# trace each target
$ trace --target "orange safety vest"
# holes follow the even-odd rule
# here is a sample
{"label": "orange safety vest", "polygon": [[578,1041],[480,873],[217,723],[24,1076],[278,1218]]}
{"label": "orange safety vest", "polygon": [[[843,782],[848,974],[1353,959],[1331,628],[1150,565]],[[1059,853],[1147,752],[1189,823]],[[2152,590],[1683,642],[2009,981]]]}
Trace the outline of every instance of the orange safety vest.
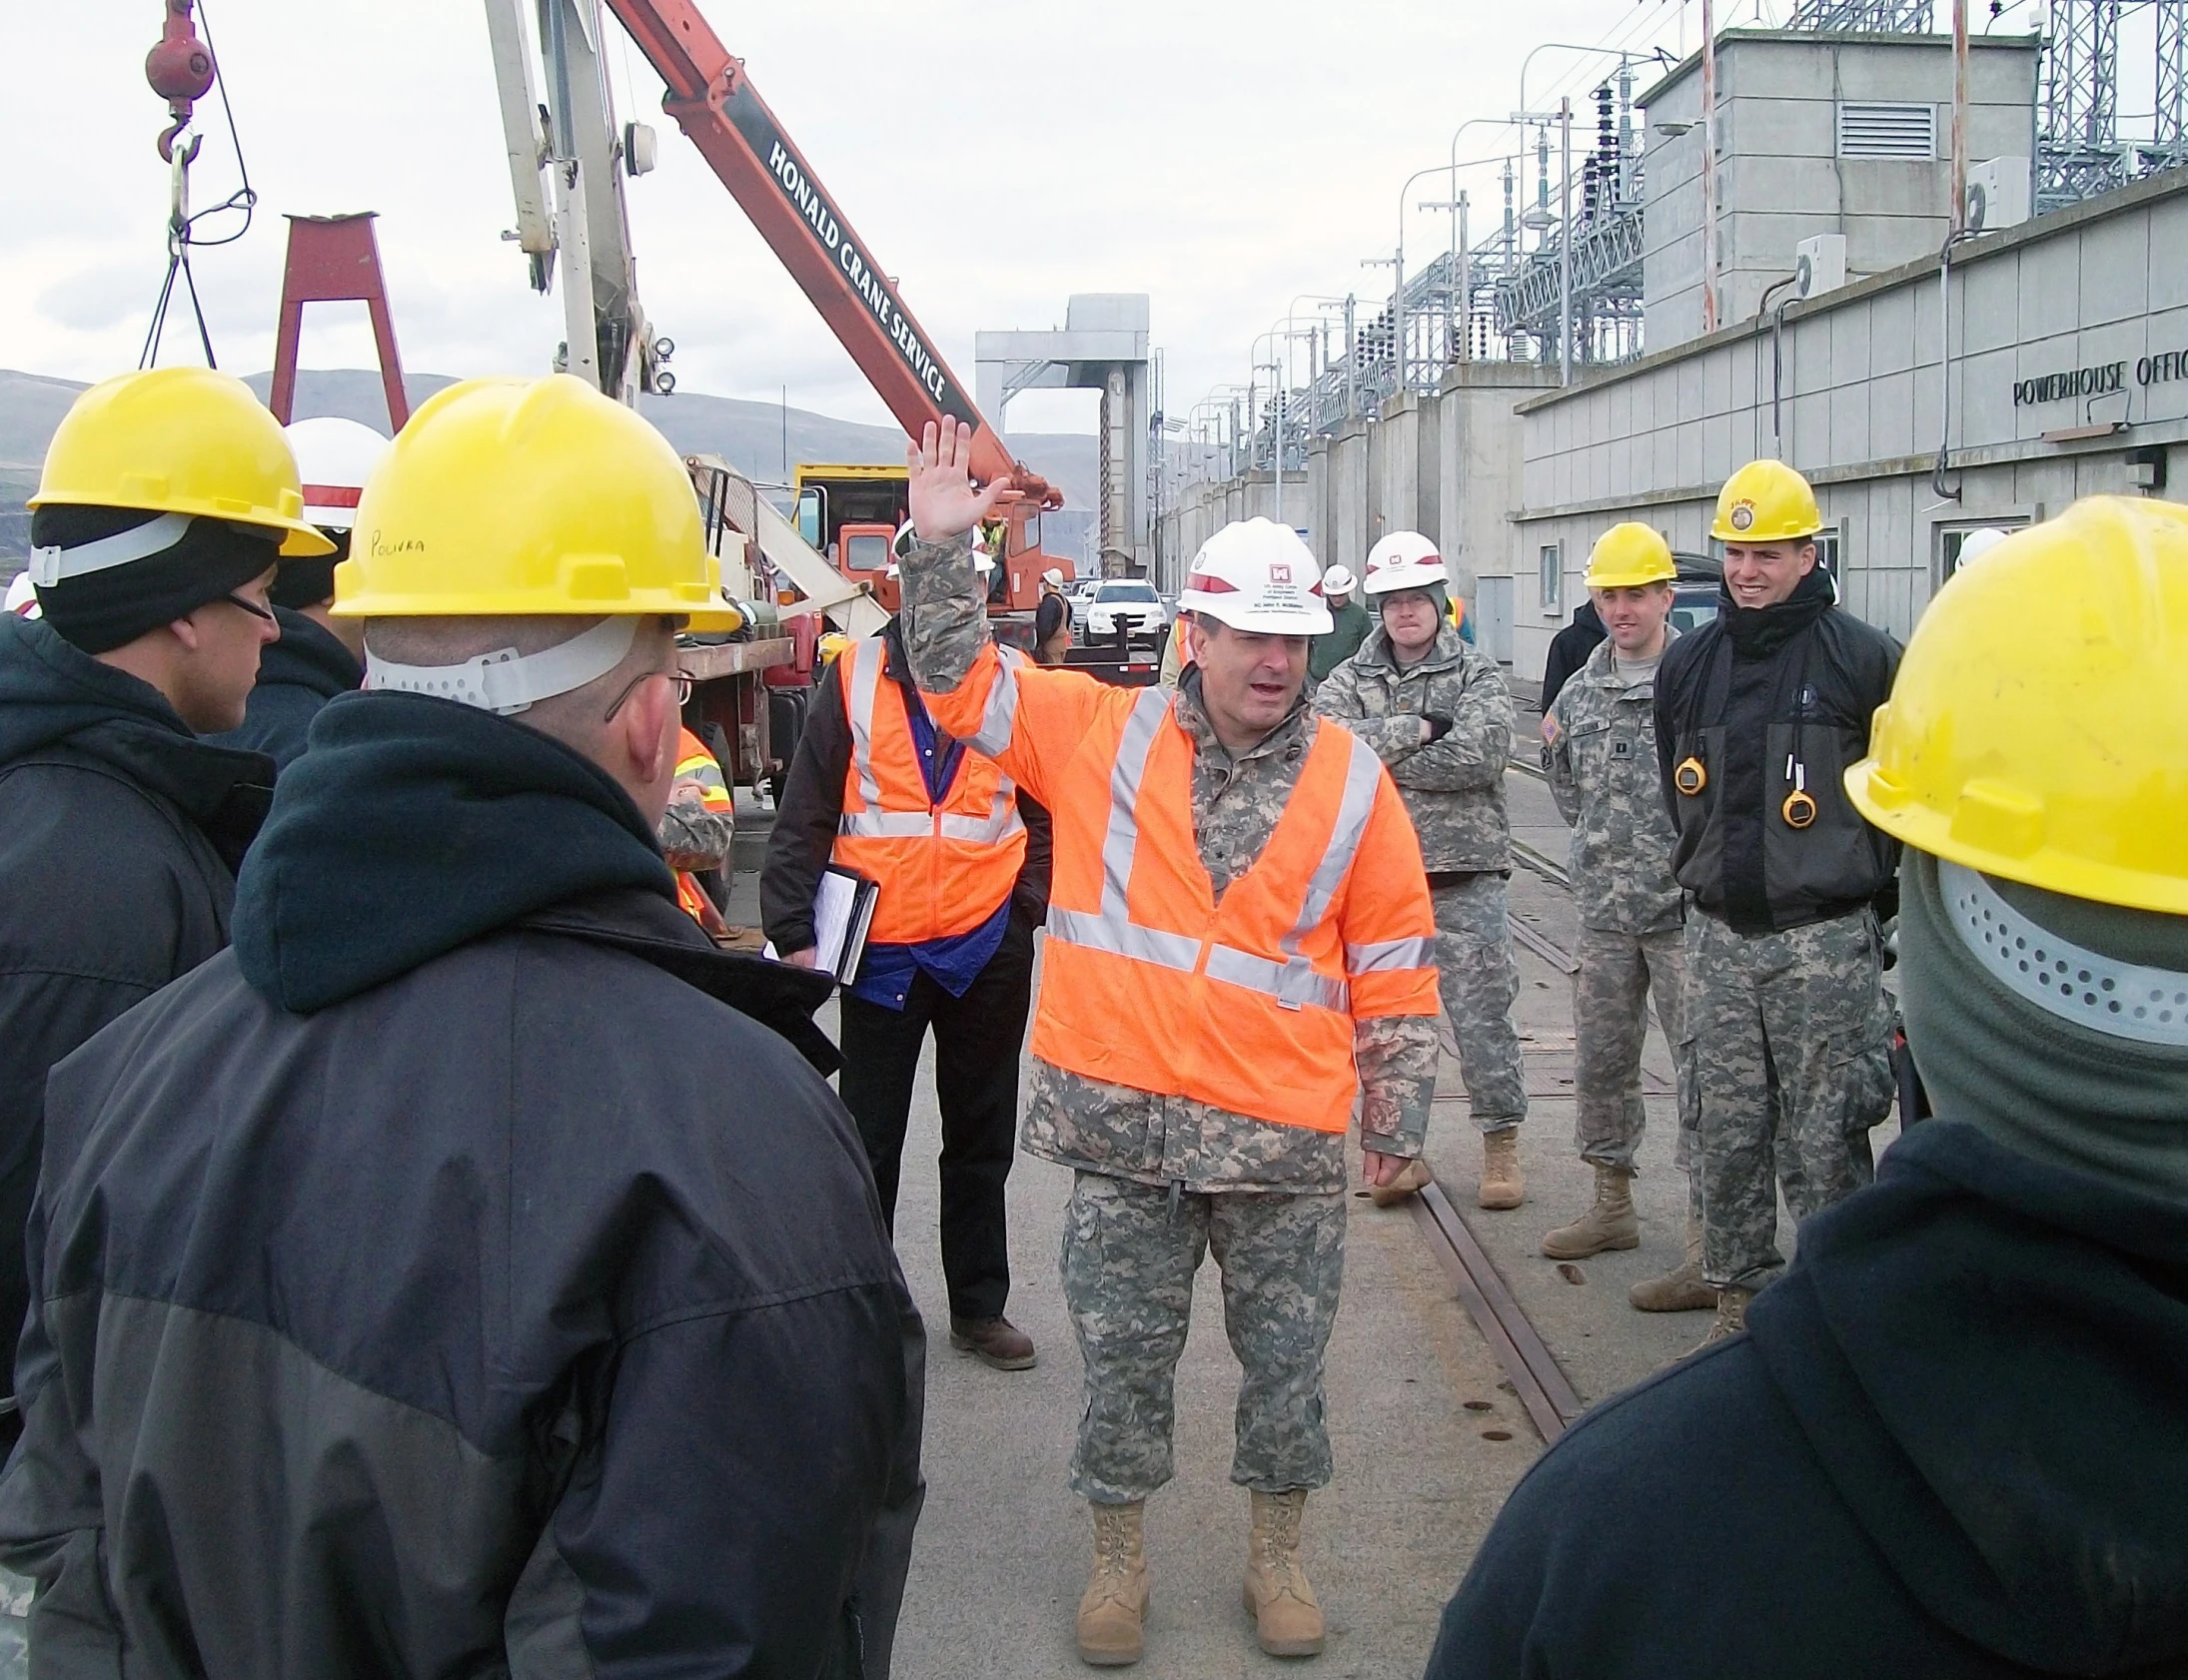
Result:
{"label": "orange safety vest", "polygon": [[[699,737],[687,727],[680,727],[675,778],[698,786],[702,807],[710,812],[733,813],[733,799],[717,762]],[[679,906],[709,933],[726,931],[726,925],[714,904],[691,872],[679,869],[675,873]]]}
{"label": "orange safety vest", "polygon": [[1196,1100],[1266,1121],[1330,1133],[1345,1131],[1357,1091],[1354,1022],[1370,1017],[1433,1016],[1439,1011],[1433,913],[1417,838],[1397,792],[1372,749],[1336,725],[1321,720],[1286,806],[1259,858],[1217,900],[1199,853],[1190,804],[1195,742],[1175,718],[1173,691],[1107,689],[1079,673],[1043,670],[986,649],[953,693],[927,697],[943,726],[965,728],[969,744],[996,755],[1053,813],[1054,870],[1033,1053],[1053,1066],[1099,1081]]}
{"label": "orange safety vest", "polygon": [[880,637],[868,637],[843,650],[837,668],[853,743],[832,861],[873,879],[879,885],[868,940],[884,944],[914,944],[971,932],[989,920],[1014,889],[1028,842],[1013,781],[978,752],[964,752],[950,787],[938,803],[930,798],[900,687],[885,676],[886,646]]}

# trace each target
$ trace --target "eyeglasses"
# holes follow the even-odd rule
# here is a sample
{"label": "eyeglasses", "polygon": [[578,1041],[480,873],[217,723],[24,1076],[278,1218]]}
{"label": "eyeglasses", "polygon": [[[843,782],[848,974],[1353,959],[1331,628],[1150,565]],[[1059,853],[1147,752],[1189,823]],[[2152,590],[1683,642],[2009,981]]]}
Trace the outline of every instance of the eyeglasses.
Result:
{"label": "eyeglasses", "polygon": [[238,594],[231,592],[220,598],[269,624],[277,621],[273,611]]}
{"label": "eyeglasses", "polygon": [[640,684],[654,677],[665,677],[674,685],[676,705],[679,709],[689,701],[696,678],[686,672],[674,669],[645,672],[631,679],[621,691],[603,716],[602,722],[611,721]]}

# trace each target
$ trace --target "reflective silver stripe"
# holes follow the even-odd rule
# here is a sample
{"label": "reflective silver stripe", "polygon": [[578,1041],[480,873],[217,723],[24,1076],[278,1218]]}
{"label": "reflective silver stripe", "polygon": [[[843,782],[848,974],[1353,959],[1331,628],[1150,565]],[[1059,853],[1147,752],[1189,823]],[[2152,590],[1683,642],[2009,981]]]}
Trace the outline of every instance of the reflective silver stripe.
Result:
{"label": "reflective silver stripe", "polygon": [[935,831],[931,814],[867,811],[840,813],[838,825],[839,836],[865,838],[928,838]]}
{"label": "reflective silver stripe", "polygon": [[1321,923],[1353,863],[1374,804],[1382,767],[1376,753],[1356,737],[1345,735],[1350,751],[1336,820],[1330,840],[1311,877],[1298,921],[1281,943],[1287,954],[1296,956],[1301,942]]}
{"label": "reflective silver stripe", "polygon": [[1208,977],[1270,996],[1284,1009],[1296,1010],[1310,1004],[1334,1011],[1350,1012],[1350,993],[1347,983],[1321,975],[1308,960],[1297,956],[1282,964],[1219,944],[1210,948],[1206,970]]}
{"label": "reflective silver stripe", "polygon": [[1427,968],[1434,965],[1433,940],[1425,936],[1361,944],[1346,944],[1347,970],[1353,975]]}
{"label": "reflective silver stripe", "polygon": [[885,648],[879,640],[868,638],[852,644],[843,655],[851,660],[848,707],[852,736],[852,755],[862,801],[869,807],[879,806],[880,794],[872,763],[871,737],[878,686],[885,661]]}
{"label": "reflective silver stripe", "polygon": [[1111,806],[1103,850],[1104,877],[1102,915],[1119,923],[1129,922],[1128,889],[1138,840],[1137,801],[1155,735],[1171,704],[1171,693],[1156,687],[1140,690],[1121,735],[1111,776]]}
{"label": "reflective silver stripe", "polygon": [[996,791],[988,814],[984,817],[959,814],[943,814],[939,820],[939,833],[943,838],[978,843],[999,843],[1022,831],[1024,826],[1016,805],[1014,785],[1005,777]]}
{"label": "reflective silver stripe", "polygon": [[1051,905],[1045,924],[1050,938],[1089,949],[1098,950],[1190,974],[1198,967],[1202,943],[1191,936],[1164,932],[1095,913],[1059,909]]}
{"label": "reflective silver stripe", "polygon": [[995,756],[1007,749],[1013,736],[1019,693],[1017,670],[1023,662],[1023,655],[1013,648],[999,648],[999,668],[991,684],[980,727],[967,743],[984,754]]}

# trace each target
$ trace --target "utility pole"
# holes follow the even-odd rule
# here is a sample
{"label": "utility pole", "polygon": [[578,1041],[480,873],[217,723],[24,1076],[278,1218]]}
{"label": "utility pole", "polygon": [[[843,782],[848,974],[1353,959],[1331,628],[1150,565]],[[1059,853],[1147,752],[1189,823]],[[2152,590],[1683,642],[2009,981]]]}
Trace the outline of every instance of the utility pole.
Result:
{"label": "utility pole", "polygon": [[1703,335],[1715,331],[1718,325],[1716,231],[1716,135],[1714,118],[1716,67],[1712,0],[1700,0],[1701,46],[1702,155],[1700,181],[1703,200],[1701,222],[1702,315],[1701,324]]}
{"label": "utility pole", "polygon": [[1969,38],[1966,0],[1953,0],[1954,94],[1951,124],[1951,201],[1949,217],[1950,233],[1956,238],[1964,234],[1967,186],[1967,128],[1969,93]]}
{"label": "utility pole", "polygon": [[1356,297],[1349,293],[1345,299],[1346,417],[1349,420],[1356,416],[1357,349],[1355,331]]}
{"label": "utility pole", "polygon": [[1570,97],[1561,99],[1561,210],[1560,288],[1561,298],[1561,385],[1571,384],[1574,326],[1572,300],[1572,247],[1571,146],[1572,104]]}

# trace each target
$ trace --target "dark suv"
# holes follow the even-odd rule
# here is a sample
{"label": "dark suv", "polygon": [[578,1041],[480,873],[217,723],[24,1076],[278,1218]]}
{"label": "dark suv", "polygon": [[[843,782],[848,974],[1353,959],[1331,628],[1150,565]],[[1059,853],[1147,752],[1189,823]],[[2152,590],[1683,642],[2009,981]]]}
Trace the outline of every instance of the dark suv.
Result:
{"label": "dark suv", "polygon": [[1682,634],[1694,631],[1713,621],[1719,610],[1722,575],[1721,562],[1709,555],[1674,551],[1673,557],[1677,572],[1669,623]]}

